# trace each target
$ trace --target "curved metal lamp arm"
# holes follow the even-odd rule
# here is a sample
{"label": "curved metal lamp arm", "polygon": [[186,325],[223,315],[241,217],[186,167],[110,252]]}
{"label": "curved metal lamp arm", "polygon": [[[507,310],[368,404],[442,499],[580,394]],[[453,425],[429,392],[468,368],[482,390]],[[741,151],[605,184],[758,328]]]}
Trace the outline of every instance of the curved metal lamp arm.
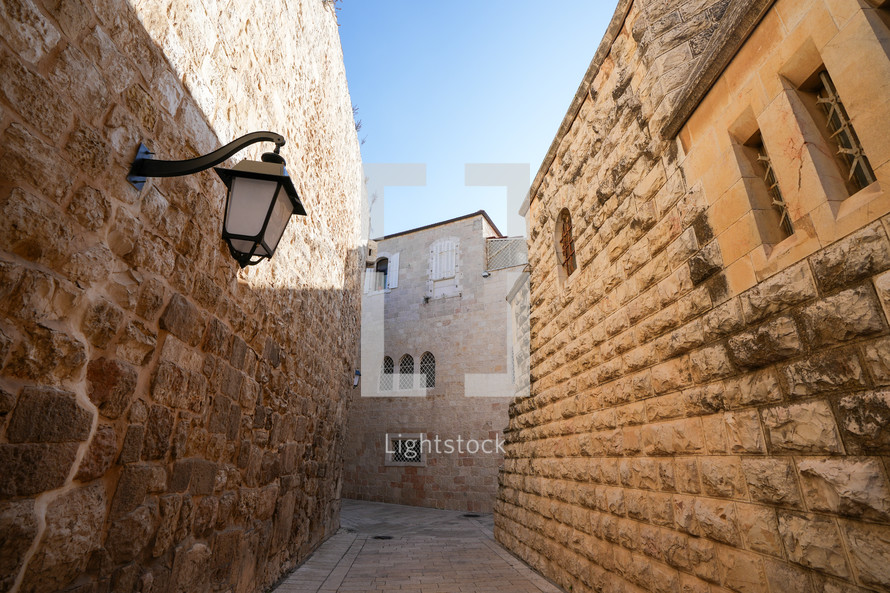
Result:
{"label": "curved metal lamp arm", "polygon": [[277,133],[266,131],[260,131],[247,134],[206,155],[190,159],[177,161],[157,160],[153,159],[153,154],[142,143],[126,179],[140,191],[148,177],[171,177],[187,175],[203,171],[217,165],[251,144],[266,141],[275,143],[276,147],[274,151],[277,155],[285,142],[284,137]]}

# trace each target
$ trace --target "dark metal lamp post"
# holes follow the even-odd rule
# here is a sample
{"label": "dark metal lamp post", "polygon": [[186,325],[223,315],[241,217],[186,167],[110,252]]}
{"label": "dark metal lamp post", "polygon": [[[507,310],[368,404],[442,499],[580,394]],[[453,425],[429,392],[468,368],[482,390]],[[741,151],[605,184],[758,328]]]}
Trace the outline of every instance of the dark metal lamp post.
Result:
{"label": "dark metal lamp post", "polygon": [[231,254],[242,268],[272,257],[292,215],[306,215],[306,211],[285,167],[285,159],[278,154],[285,141],[281,135],[271,132],[255,132],[241,137],[211,153],[197,158],[180,161],[153,160],[153,154],[144,145],[140,146],[127,179],[140,191],[148,177],[170,177],[186,175],[206,170],[224,161],[247,146],[262,141],[276,142],[274,153],[264,153],[260,161],[243,160],[231,169],[216,167],[214,169],[228,188],[223,224],[222,237],[228,245]]}

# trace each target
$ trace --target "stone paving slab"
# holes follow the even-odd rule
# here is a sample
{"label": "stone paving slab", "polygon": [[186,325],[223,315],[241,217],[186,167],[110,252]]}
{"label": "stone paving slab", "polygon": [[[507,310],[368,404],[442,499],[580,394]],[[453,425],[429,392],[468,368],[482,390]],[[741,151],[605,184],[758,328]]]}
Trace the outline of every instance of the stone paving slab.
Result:
{"label": "stone paving slab", "polygon": [[[505,550],[492,537],[493,522],[491,514],[483,514],[478,518],[466,518],[463,511],[449,511],[362,501],[342,500],[341,529],[275,589],[275,593],[394,592],[407,593],[564,593]],[[376,539],[381,536],[392,539]]]}

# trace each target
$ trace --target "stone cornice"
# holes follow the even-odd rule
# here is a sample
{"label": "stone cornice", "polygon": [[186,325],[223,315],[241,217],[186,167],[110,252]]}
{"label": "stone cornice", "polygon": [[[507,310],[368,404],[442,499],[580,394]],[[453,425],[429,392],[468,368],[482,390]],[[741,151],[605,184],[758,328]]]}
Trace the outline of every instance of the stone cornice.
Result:
{"label": "stone cornice", "polygon": [[529,208],[531,200],[539,188],[546,174],[554,160],[560,143],[573,124],[589,91],[589,88],[610,51],[613,43],[623,26],[633,0],[620,0],[604,36],[579,86],[566,114],[534,179],[527,195],[519,211],[520,215],[525,216]]}
{"label": "stone cornice", "polygon": [[686,85],[676,99],[676,106],[661,131],[662,138],[671,139],[675,137],[744,43],[771,6],[775,0],[734,0],[723,17],[716,31],[706,47],[700,60]]}

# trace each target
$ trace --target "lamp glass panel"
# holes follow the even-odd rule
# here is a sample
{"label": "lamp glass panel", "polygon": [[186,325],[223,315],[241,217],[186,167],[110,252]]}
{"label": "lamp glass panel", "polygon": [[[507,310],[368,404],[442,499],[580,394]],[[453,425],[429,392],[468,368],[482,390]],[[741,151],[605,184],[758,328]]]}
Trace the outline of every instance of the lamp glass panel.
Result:
{"label": "lamp glass panel", "polygon": [[285,187],[281,187],[278,192],[276,201],[264,235],[264,243],[274,252],[293,212],[293,205],[284,188]]}
{"label": "lamp glass panel", "polygon": [[225,225],[228,233],[237,235],[254,236],[260,234],[278,183],[274,181],[241,177],[235,177],[232,181],[228,203]]}
{"label": "lamp glass panel", "polygon": [[229,239],[232,246],[236,251],[243,253],[249,253],[253,249],[254,243],[253,241],[242,240],[238,239]]}

